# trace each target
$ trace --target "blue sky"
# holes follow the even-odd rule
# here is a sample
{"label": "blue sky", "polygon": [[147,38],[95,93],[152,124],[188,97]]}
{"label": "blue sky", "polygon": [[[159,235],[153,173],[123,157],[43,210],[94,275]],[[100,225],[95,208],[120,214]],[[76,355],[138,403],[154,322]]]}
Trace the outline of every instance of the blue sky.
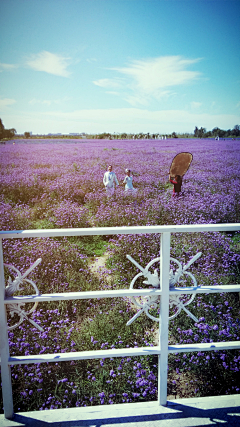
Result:
{"label": "blue sky", "polygon": [[28,131],[35,133],[108,132],[193,132],[195,126],[204,127],[209,130],[217,126],[223,129],[231,128],[240,123],[240,0],[39,0],[0,0],[0,114],[5,128],[15,128],[19,134]]}

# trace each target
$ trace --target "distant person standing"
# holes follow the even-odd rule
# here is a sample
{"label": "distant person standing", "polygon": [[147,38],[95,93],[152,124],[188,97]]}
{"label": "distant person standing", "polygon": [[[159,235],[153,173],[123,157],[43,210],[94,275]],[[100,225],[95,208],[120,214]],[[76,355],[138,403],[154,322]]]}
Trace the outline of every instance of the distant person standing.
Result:
{"label": "distant person standing", "polygon": [[182,177],[180,175],[176,175],[174,181],[171,177],[169,173],[169,181],[174,185],[173,190],[173,192],[172,197],[179,196],[179,195],[181,191],[182,181]]}
{"label": "distant person standing", "polygon": [[134,188],[132,182],[133,177],[131,175],[131,171],[128,169],[125,170],[126,175],[124,180],[123,183],[124,185],[125,183],[125,191],[133,193],[136,193],[137,191],[138,190]]}
{"label": "distant person standing", "polygon": [[116,175],[112,170],[112,165],[110,165],[109,164],[108,169],[105,173],[103,179],[103,183],[109,196],[114,194],[115,185],[115,183],[118,187],[119,183],[116,176]]}

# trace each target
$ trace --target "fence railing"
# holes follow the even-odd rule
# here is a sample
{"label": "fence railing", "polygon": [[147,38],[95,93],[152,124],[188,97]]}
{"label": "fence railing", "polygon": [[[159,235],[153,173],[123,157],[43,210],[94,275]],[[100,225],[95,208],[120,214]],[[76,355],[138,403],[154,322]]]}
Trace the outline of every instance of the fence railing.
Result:
{"label": "fence railing", "polygon": [[[234,349],[240,349],[240,341],[173,345],[168,345],[169,302],[175,294],[175,301],[178,294],[209,293],[240,292],[240,284],[223,285],[219,286],[181,287],[170,286],[170,241],[171,233],[211,232],[222,231],[240,231],[240,223],[235,224],[211,224],[160,226],[113,227],[40,230],[0,231],[0,341],[2,388],[5,417],[10,419],[14,416],[10,365],[50,362],[56,362],[89,359],[134,356],[158,355],[158,401],[160,405],[166,405],[167,399],[167,370],[169,353]],[[2,239],[59,237],[72,236],[108,235],[133,234],[154,234],[160,235],[160,271],[159,286],[149,289],[127,289],[81,292],[42,294],[22,296],[6,296],[6,292],[4,276],[4,264]],[[151,347],[141,347],[88,351],[33,355],[11,357],[9,351],[7,320],[7,306],[11,303],[11,307],[19,303],[68,300],[79,299],[106,298],[141,296],[150,296],[153,300],[160,296],[159,329],[159,345]],[[145,269],[142,274],[150,274]]]}

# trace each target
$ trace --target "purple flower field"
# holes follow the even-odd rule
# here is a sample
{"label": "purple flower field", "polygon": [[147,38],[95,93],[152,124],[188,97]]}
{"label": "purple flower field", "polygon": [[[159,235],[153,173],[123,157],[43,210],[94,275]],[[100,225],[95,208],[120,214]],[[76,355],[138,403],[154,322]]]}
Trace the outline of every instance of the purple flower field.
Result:
{"label": "purple flower field", "polygon": [[[1,159],[1,230],[52,228],[217,223],[240,223],[240,141],[224,141],[188,139],[124,141],[94,140],[35,140],[17,140],[0,145]],[[5,263],[12,264],[23,272],[40,256],[43,262],[29,276],[37,285],[41,293],[82,291],[104,289],[128,288],[133,276],[139,272],[125,257],[129,254],[144,266],[159,254],[159,235],[119,236],[83,237],[9,240],[3,242]],[[153,356],[29,365],[12,366],[12,377],[15,411],[41,410],[79,406],[157,400],[157,358]],[[126,326],[127,321],[134,315],[135,309],[129,299],[101,299],[39,304],[31,318],[44,328],[44,332],[40,332],[26,321],[9,333],[10,355],[22,355],[155,345],[157,324],[142,314],[132,325]],[[168,398],[230,394],[239,393],[240,376],[239,371],[240,353],[236,351],[219,351],[169,355]],[[171,239],[171,256],[185,263],[200,250],[203,254],[190,268],[200,285],[240,283],[240,233],[190,233],[185,235],[175,233]],[[170,344],[240,340],[239,293],[220,294],[198,295],[188,308],[200,320],[197,324],[183,312],[169,323],[169,340]],[[181,197],[172,198],[172,184],[168,182],[168,173],[173,157],[182,150],[193,153],[193,161],[183,180]],[[108,164],[112,164],[120,184],[113,197],[107,197],[102,180]],[[126,167],[133,172],[133,186],[138,190],[135,195],[125,193],[123,181]],[[106,268],[100,268],[97,274],[91,270],[91,263],[106,253]],[[11,324],[18,319],[8,317]],[[11,272],[6,269],[6,281]]]}

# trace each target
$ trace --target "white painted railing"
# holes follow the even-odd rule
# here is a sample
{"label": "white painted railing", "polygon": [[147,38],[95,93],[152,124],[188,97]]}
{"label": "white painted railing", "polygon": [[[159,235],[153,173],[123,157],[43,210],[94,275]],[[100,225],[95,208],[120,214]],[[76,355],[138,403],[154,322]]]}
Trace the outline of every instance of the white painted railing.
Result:
{"label": "white painted railing", "polygon": [[[49,362],[55,362],[88,359],[133,356],[158,355],[158,401],[160,405],[166,405],[167,399],[167,369],[169,353],[234,349],[240,348],[240,341],[208,343],[176,345],[168,346],[169,295],[200,293],[240,292],[240,285],[205,286],[197,288],[189,287],[181,288],[169,287],[170,251],[170,239],[171,233],[217,231],[235,231],[240,230],[240,223],[236,224],[207,224],[193,225],[114,227],[41,230],[0,231],[0,342],[2,386],[5,417],[11,419],[13,415],[13,403],[10,365]],[[2,239],[21,238],[38,238],[68,236],[139,234],[151,234],[157,232],[161,236],[160,265],[160,288],[145,290],[132,289],[84,292],[30,295],[21,297],[17,296],[5,297],[4,265],[2,243]],[[9,351],[6,308],[8,304],[16,304],[30,302],[54,301],[80,299],[103,298],[111,298],[127,296],[161,296],[160,300],[159,329],[159,345],[154,347],[130,348],[49,354],[10,357]]]}

